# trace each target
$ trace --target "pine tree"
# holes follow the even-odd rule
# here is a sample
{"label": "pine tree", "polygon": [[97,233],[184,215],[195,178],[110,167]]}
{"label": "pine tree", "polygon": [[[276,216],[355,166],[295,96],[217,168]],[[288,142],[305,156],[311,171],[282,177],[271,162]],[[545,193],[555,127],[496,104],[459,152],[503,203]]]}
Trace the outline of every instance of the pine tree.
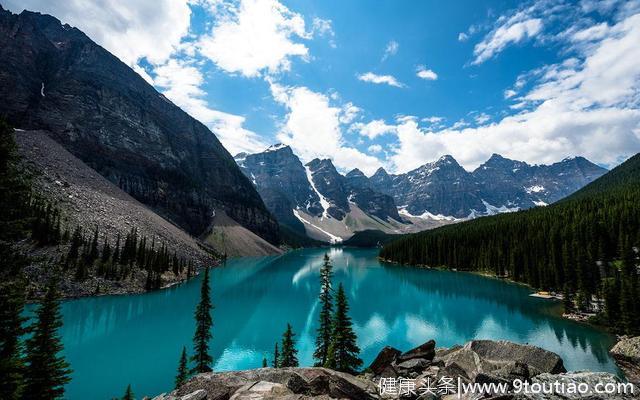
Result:
{"label": "pine tree", "polygon": [[57,281],[53,280],[49,285],[48,289],[36,313],[36,320],[30,328],[33,334],[26,342],[26,362],[24,399],[39,399],[46,400],[62,398],[64,394],[64,385],[70,381],[70,372],[69,365],[60,354],[63,348],[62,343],[57,331],[62,325],[62,318],[60,312],[60,299],[57,289]]}
{"label": "pine tree", "polygon": [[332,327],[333,301],[333,297],[331,293],[332,266],[329,256],[325,253],[323,266],[320,272],[320,306],[319,325],[317,330],[316,343],[316,348],[313,356],[317,361],[315,366],[321,366],[325,364],[327,360],[328,349],[331,341]]}
{"label": "pine tree", "polygon": [[294,341],[295,334],[293,333],[291,325],[288,322],[286,331],[283,335],[282,342],[282,351],[280,357],[279,363],[279,367],[298,367],[299,363],[297,357],[298,350],[295,347],[295,339]]}
{"label": "pine tree", "polygon": [[133,400],[135,399],[134,395],[132,391],[131,385],[129,384],[126,389],[125,392],[124,397],[123,395],[122,400]]}
{"label": "pine tree", "polygon": [[272,363],[272,367],[275,368],[279,368],[280,366],[279,359],[280,361],[280,356],[279,352],[278,343],[276,342],[275,344],[274,355]]}
{"label": "pine tree", "polygon": [[268,366],[268,362],[266,357],[263,357],[262,364],[262,368],[267,368]]}
{"label": "pine tree", "polygon": [[189,376],[188,366],[187,364],[188,360],[187,358],[186,347],[183,347],[175,380],[175,388],[177,389],[183,385],[187,380]]}
{"label": "pine tree", "polygon": [[194,342],[194,355],[190,358],[196,364],[192,372],[199,373],[208,372],[212,371],[211,365],[213,360],[209,353],[209,341],[212,337],[211,331],[213,323],[212,318],[210,313],[213,306],[210,298],[209,275],[209,270],[205,268],[202,283],[200,297],[200,301],[195,311],[196,329],[193,340]]}
{"label": "pine tree", "polygon": [[360,350],[356,343],[357,339],[352,327],[352,322],[348,314],[349,309],[343,285],[340,283],[336,298],[336,311],[334,315],[332,341],[329,350],[327,361],[325,367],[339,371],[354,374],[362,365],[362,360],[358,357]]}
{"label": "pine tree", "polygon": [[16,282],[10,282],[0,285],[0,399],[12,400],[16,400],[20,398],[23,383],[24,363],[22,357],[23,346],[20,338],[25,332],[23,325],[25,319],[22,315],[24,304],[24,287]]}

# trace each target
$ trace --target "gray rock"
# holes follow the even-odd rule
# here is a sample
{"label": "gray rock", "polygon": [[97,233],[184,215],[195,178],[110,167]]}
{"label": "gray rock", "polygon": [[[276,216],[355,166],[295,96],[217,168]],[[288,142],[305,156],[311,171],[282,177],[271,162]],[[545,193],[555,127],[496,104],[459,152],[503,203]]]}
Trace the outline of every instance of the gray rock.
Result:
{"label": "gray rock", "polygon": [[423,371],[426,367],[430,365],[430,361],[420,358],[414,358],[416,359],[411,359],[400,363],[394,366],[395,369],[398,373],[401,376],[410,372],[418,372]]}
{"label": "gray rock", "polygon": [[[280,398],[293,394],[292,391],[282,384],[270,382],[260,381],[259,382],[248,384],[239,389],[231,396],[230,400],[257,400],[264,399],[266,400]],[[205,392],[203,398],[207,396]]]}
{"label": "gray rock", "polygon": [[624,337],[610,350],[610,354],[613,356],[616,363],[625,374],[626,378],[637,385],[640,385],[640,336],[634,337]]}
{"label": "gray rock", "polygon": [[205,390],[201,389],[181,397],[180,400],[203,400],[207,398],[207,394]]}
{"label": "gray rock", "polygon": [[550,373],[554,374],[566,372],[561,358],[555,353],[534,346],[518,344],[506,341],[475,340],[465,344],[464,348],[472,351],[477,354],[479,358],[486,362],[502,366],[507,363],[512,362],[518,362],[526,364],[533,367],[543,373]]}
{"label": "gray rock", "polygon": [[397,357],[398,362],[401,362],[413,359],[418,358],[424,359],[430,361],[434,359],[435,353],[435,340],[429,340],[429,341],[419,346],[404,353]]}
{"label": "gray rock", "polygon": [[399,350],[389,346],[385,346],[379,353],[369,367],[372,372],[377,375],[381,375],[383,371],[393,363],[401,353]]}

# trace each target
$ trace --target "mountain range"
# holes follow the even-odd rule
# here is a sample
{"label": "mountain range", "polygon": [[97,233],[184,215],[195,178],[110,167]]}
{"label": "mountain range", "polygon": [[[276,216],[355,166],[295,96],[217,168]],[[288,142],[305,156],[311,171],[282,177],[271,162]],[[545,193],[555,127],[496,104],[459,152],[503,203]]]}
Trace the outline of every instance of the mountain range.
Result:
{"label": "mountain range", "polygon": [[320,240],[338,242],[364,230],[379,230],[390,233],[415,232],[463,219],[552,203],[566,196],[605,173],[604,169],[580,157],[564,160],[552,165],[530,165],[495,155],[473,172],[466,171],[450,155],[403,174],[391,174],[381,168],[370,178],[357,169],[341,175],[329,159],[314,159],[304,165],[288,146],[276,145],[260,153],[231,156],[209,129],[176,106],[131,69],[80,31],[51,16],[27,11],[15,15],[0,8],[0,114],[14,127],[48,136],[80,161],[161,217],[224,254],[242,254],[245,248],[255,248],[257,253],[272,252],[281,241],[280,227]]}
{"label": "mountain range", "polygon": [[288,145],[277,144],[257,154],[241,153],[235,156],[235,160],[260,193],[267,207],[281,223],[299,232],[321,240],[340,241],[349,237],[356,231],[375,229],[390,233],[414,232],[456,221],[550,204],[572,193],[608,171],[581,157],[569,158],[550,165],[530,165],[524,162],[508,159],[496,154],[472,172],[467,172],[450,154],[404,174],[389,174],[381,167],[370,178],[356,168],[342,176],[329,159],[314,159],[304,165]]}

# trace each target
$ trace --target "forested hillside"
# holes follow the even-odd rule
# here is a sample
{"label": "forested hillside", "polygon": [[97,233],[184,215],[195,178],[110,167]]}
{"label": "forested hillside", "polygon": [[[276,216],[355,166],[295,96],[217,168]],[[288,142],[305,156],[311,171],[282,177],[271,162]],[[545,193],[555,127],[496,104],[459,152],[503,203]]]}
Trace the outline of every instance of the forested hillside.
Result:
{"label": "forested hillside", "polygon": [[[592,294],[604,300],[605,306],[601,316],[612,327],[621,332],[637,333],[640,326],[640,307],[638,285],[638,248],[640,240],[640,153],[568,198],[554,205],[515,213],[482,218],[405,237],[384,247],[379,255],[386,260],[403,263],[490,272],[529,284],[533,287],[564,292],[567,299],[574,299],[576,306],[582,309],[590,309]],[[574,302],[566,301],[567,306],[571,306]]]}

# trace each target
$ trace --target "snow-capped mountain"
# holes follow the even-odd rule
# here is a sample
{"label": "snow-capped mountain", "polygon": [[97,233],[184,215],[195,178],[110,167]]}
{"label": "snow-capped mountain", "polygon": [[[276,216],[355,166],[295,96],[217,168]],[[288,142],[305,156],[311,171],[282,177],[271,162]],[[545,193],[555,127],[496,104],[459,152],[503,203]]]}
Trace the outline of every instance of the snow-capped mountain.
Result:
{"label": "snow-capped mountain", "polygon": [[511,160],[495,154],[471,173],[467,171],[459,165],[453,157],[447,155],[432,163],[426,164],[405,174],[391,175],[381,168],[370,179],[373,188],[393,196],[402,213],[406,215],[432,215],[453,218],[465,218],[511,211],[549,204],[567,196],[608,171],[581,157],[570,158],[550,165],[530,165],[524,162]]}
{"label": "snow-capped mountain", "polygon": [[382,168],[369,178],[357,168],[344,175],[340,174],[329,159],[315,159],[304,165],[287,145],[275,145],[258,154],[238,154],[235,158],[242,171],[254,184],[268,208],[281,223],[317,239],[335,241],[348,238],[358,230],[377,229],[389,232],[412,232],[465,219],[545,205],[559,200],[604,174],[606,170],[581,157],[566,159],[551,165],[530,165],[524,162],[507,159],[496,154],[472,172],[465,170],[450,154],[404,174],[389,174]]}
{"label": "snow-capped mountain", "polygon": [[393,232],[397,232],[403,225],[392,197],[375,191],[369,184],[368,178],[357,169],[344,176],[338,172],[331,161],[327,159],[315,159],[304,165],[288,146],[275,145],[260,153],[254,154],[243,153],[236,155],[235,159],[243,172],[254,184],[268,208],[281,223],[299,232],[318,239],[336,242],[349,237],[357,230],[376,229]]}

